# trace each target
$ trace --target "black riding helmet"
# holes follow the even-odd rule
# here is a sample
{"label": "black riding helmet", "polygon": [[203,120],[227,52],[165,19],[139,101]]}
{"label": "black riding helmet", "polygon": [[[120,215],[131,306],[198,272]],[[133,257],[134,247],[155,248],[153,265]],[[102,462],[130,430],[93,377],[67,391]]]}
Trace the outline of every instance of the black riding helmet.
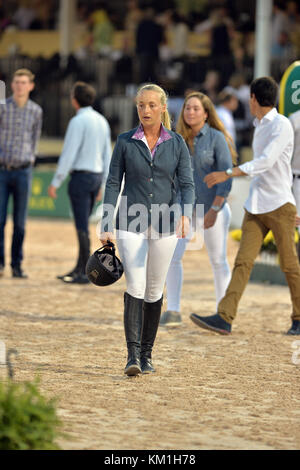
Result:
{"label": "black riding helmet", "polygon": [[86,274],[90,282],[91,282],[98,286],[106,286],[112,284],[121,278],[123,271],[123,266],[120,260],[115,254],[115,247],[112,242],[108,241],[107,244],[95,251],[90,257],[87,262],[86,267]]}

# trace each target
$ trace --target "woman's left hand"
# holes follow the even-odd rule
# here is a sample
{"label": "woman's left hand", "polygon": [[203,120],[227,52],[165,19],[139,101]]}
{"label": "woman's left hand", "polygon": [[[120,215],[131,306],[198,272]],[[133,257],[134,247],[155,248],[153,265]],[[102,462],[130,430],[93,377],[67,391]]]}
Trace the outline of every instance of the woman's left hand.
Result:
{"label": "woman's left hand", "polygon": [[176,234],[178,238],[186,238],[190,231],[190,221],[188,217],[186,216],[182,216],[178,222],[176,230]]}
{"label": "woman's left hand", "polygon": [[204,219],[204,229],[212,228],[211,227],[215,224],[217,217],[217,212],[214,210],[213,209],[209,209],[207,213],[205,214]]}

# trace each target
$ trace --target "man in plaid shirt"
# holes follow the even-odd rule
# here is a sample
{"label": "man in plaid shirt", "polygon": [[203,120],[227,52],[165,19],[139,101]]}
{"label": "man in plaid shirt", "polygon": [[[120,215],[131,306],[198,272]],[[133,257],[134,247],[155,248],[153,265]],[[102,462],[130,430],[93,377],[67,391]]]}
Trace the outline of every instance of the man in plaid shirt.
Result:
{"label": "man in plaid shirt", "polygon": [[11,250],[11,264],[13,277],[22,278],[27,277],[21,268],[23,253],[22,249],[25,232],[25,228],[28,200],[31,186],[32,168],[35,158],[36,147],[41,133],[42,121],[42,111],[41,107],[28,98],[34,87],[34,76],[29,69],[19,69],[14,73],[11,87],[13,92],[12,96],[5,100],[5,104],[0,104],[0,278],[3,274],[5,262],[4,249],[4,231],[6,222],[8,201],[10,194],[13,198],[13,218],[14,226]]}

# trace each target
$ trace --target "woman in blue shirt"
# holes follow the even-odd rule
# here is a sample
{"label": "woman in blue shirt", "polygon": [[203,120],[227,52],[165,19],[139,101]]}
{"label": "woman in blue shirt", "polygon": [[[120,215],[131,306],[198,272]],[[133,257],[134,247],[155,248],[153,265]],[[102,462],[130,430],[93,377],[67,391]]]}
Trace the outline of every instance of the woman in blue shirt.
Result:
{"label": "woman in blue shirt", "polygon": [[[151,354],[159,323],[161,311],[163,290],[167,273],[177,242],[177,236],[184,236],[188,231],[189,220],[192,216],[194,200],[194,185],[190,158],[187,146],[180,135],[171,131],[165,91],[154,84],[144,85],[138,92],[136,99],[140,126],[122,134],[118,137],[112,157],[105,191],[100,239],[103,244],[113,240],[113,217],[124,176],[124,185],[116,218],[116,238],[121,259],[123,263],[127,286],[124,298],[124,323],[128,352],[128,358],[125,373],[130,376],[154,371],[151,359]],[[176,176],[182,196],[183,215],[178,214],[178,220],[172,216],[170,209],[176,201],[174,191],[174,180]],[[159,206],[162,211],[161,216],[154,216]]]}
{"label": "woman in blue shirt", "polygon": [[[204,206],[204,225],[204,241],[213,270],[217,305],[223,296],[230,280],[230,270],[227,259],[227,237],[229,229],[231,214],[230,208],[226,200],[231,188],[231,179],[210,189],[203,181],[205,176],[212,171],[226,170],[232,167],[232,163],[236,158],[236,152],[231,138],[218,117],[214,105],[208,96],[199,92],[192,92],[185,99],[177,126],[177,132],[181,134],[189,147],[192,164],[195,187],[196,204]],[[183,278],[182,258],[189,240],[185,238],[178,241],[167,276],[167,311],[162,315],[160,323],[166,325],[181,323],[180,306],[180,301]]]}

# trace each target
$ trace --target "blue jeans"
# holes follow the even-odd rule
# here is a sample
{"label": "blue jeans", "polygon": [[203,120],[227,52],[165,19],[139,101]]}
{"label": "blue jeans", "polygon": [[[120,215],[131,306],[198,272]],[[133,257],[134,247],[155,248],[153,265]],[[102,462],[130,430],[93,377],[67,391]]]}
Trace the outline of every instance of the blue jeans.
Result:
{"label": "blue jeans", "polygon": [[75,221],[76,230],[84,232],[88,234],[89,230],[88,227],[88,221],[95,203],[95,200],[101,186],[102,180],[102,174],[94,173],[72,172],[68,187],[68,192],[70,199]]}
{"label": "blue jeans", "polygon": [[9,196],[12,195],[13,199],[13,235],[11,249],[11,267],[20,267],[23,257],[23,244],[25,233],[25,227],[29,194],[30,194],[32,174],[32,167],[27,167],[29,168],[9,171],[7,170],[0,170],[0,263],[4,266],[5,262],[4,245],[5,247],[4,232],[7,216],[7,212]]}

